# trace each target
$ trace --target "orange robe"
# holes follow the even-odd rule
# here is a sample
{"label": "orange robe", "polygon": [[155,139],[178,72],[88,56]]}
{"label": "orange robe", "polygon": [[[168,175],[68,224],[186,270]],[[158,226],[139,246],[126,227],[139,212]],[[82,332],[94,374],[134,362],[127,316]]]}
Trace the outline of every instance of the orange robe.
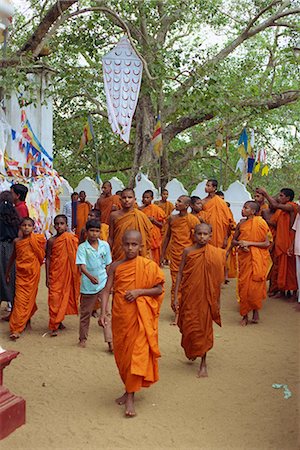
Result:
{"label": "orange robe", "polygon": [[[292,290],[297,290],[296,264],[294,255],[288,257],[287,252],[293,240],[294,235],[291,229],[293,222],[293,218],[291,222],[291,217],[290,213],[282,210],[280,210],[280,214],[278,214],[275,244],[275,257],[277,257],[278,267],[277,286],[279,291]],[[293,207],[295,217],[297,213],[297,204],[293,202],[289,202]]]}
{"label": "orange robe", "polygon": [[79,239],[81,231],[85,227],[90,209],[91,209],[91,204],[88,202],[78,202],[77,207],[77,220],[76,229],[75,233]]}
{"label": "orange robe", "polygon": [[212,237],[210,243],[215,246],[222,248],[224,241],[225,237],[228,236],[228,229],[230,222],[231,217],[229,209],[227,205],[224,200],[219,197],[216,194],[213,198],[206,202],[203,206],[203,210],[209,214],[209,222],[212,227]]}
{"label": "orange robe", "polygon": [[114,277],[113,291],[112,328],[115,360],[122,380],[125,386],[126,392],[135,392],[154,383],[158,380],[158,359],[160,355],[158,344],[158,321],[160,308],[164,294],[154,297],[143,296],[130,303],[125,300],[125,292],[134,289],[148,289],[165,282],[162,270],[152,261],[146,258],[139,257],[126,261],[117,266]]}
{"label": "orange robe", "polygon": [[114,224],[114,233],[112,247],[112,257],[113,261],[119,260],[124,258],[124,252],[122,246],[122,239],[124,234],[126,230],[136,230],[140,232],[142,236],[142,243],[141,256],[150,256],[151,242],[151,235],[152,225],[150,221],[146,216],[146,215],[137,209],[134,209],[117,218]]}
{"label": "orange robe", "polygon": [[[269,291],[270,293],[274,293],[278,292],[279,289],[277,284],[278,276],[278,258],[275,254],[275,247],[276,231],[276,227],[272,226],[270,226],[270,230],[272,235],[272,242],[270,250],[270,255],[272,259],[273,264],[270,272],[268,278],[270,281],[269,287]],[[270,219],[271,223],[277,223],[277,218],[279,217],[280,211],[278,208],[272,215]]]}
{"label": "orange robe", "polygon": [[210,214],[208,212],[201,210],[203,211],[199,211],[196,215],[195,213],[195,216],[200,219],[201,222],[204,222],[209,224],[210,222]]}
{"label": "orange robe", "polygon": [[16,255],[16,286],[13,310],[10,317],[9,323],[11,332],[14,333],[21,333],[25,328],[28,321],[37,310],[36,299],[40,275],[40,268],[43,262],[45,254],[45,245],[46,241],[44,235],[36,234],[31,233],[30,237],[17,241],[15,245]]}
{"label": "orange robe", "polygon": [[106,242],[108,241],[109,233],[109,226],[105,223],[101,223],[100,239],[106,241]]}
{"label": "orange robe", "polygon": [[[262,300],[266,298],[266,280],[271,260],[268,248],[261,248],[250,246],[248,252],[238,249],[238,291],[240,302],[240,312],[241,316],[245,316],[252,310],[259,310],[262,306]],[[264,242],[269,231],[269,227],[263,218],[258,215],[250,219],[241,222],[239,240],[259,242]]]}
{"label": "orange robe", "polygon": [[269,209],[269,205],[267,203],[263,203],[260,207],[260,209],[258,213],[259,216],[263,216],[262,215],[263,210]]}
{"label": "orange robe", "polygon": [[179,312],[178,324],[182,337],[181,344],[184,349],[187,358],[191,359],[202,356],[213,347],[213,320],[221,327],[221,321],[219,303],[221,285],[224,279],[225,261],[226,251],[208,244],[201,248],[193,250],[187,255],[181,284],[182,296]]}
{"label": "orange robe", "polygon": [[[169,217],[172,213],[175,208],[173,204],[174,203],[172,203],[168,201],[164,202],[160,201],[155,202],[155,204],[161,208],[164,212],[166,216],[166,220],[164,223],[162,229],[161,227],[162,241],[163,241],[165,237],[168,228],[167,221]],[[168,262],[170,259],[170,251],[171,239],[166,250],[165,254],[165,258]]]}
{"label": "orange robe", "polygon": [[57,330],[59,325],[64,319],[65,315],[78,315],[78,301],[80,293],[80,275],[79,270],[75,263],[76,257],[76,253],[78,246],[78,241],[77,237],[70,233],[66,232],[55,238],[52,248],[50,260],[48,301],[50,321],[49,322],[49,330]]}
{"label": "orange robe", "polygon": [[[172,282],[171,293],[171,306],[174,311],[174,297],[176,280],[177,276],[182,255],[184,248],[191,246],[193,242],[194,227],[199,224],[199,219],[190,213],[184,216],[174,216],[174,219],[171,223],[171,236],[172,242],[170,252],[170,269]],[[178,295],[178,300],[180,305],[181,294],[181,290],[179,288]]]}
{"label": "orange robe", "polygon": [[[151,232],[151,257],[153,261],[155,261],[159,266],[160,262],[161,250],[162,238],[161,229],[153,223],[153,226]],[[161,208],[154,204],[151,204],[141,209],[141,211],[148,217],[153,217],[157,222],[164,223],[166,219],[166,216],[164,212]]]}
{"label": "orange robe", "polygon": [[113,195],[106,197],[105,197],[101,195],[97,201],[95,207],[96,209],[100,210],[101,214],[101,222],[107,224],[108,226],[110,221],[110,217],[112,210],[113,206],[115,207],[114,211],[122,208],[120,198],[118,195]]}
{"label": "orange robe", "polygon": [[[237,256],[236,247],[233,247],[230,252],[226,262],[227,274],[227,278],[236,278],[237,276]],[[230,222],[231,235],[229,236],[227,245],[226,250],[229,250],[230,247],[232,242],[236,226],[236,221],[235,223],[234,217],[230,208],[227,209],[229,209],[230,217],[231,217]]]}

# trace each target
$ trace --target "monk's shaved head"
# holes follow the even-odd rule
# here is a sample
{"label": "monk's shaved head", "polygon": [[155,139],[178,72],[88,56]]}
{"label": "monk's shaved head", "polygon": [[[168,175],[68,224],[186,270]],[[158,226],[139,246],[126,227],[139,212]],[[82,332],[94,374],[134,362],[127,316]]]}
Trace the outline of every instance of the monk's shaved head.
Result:
{"label": "monk's shaved head", "polygon": [[189,206],[191,203],[191,197],[186,195],[182,195],[178,198],[182,199],[182,200],[185,204]]}
{"label": "monk's shaved head", "polygon": [[255,213],[256,214],[258,213],[260,209],[260,205],[255,201],[248,201],[246,202],[245,202],[244,206],[246,205],[250,207]]}
{"label": "monk's shaved head", "polygon": [[142,236],[140,232],[136,230],[126,230],[124,234],[122,240],[123,243],[127,242],[128,239],[134,239],[140,244],[142,244]]}
{"label": "monk's shaved head", "polygon": [[195,232],[199,232],[202,228],[206,228],[210,234],[211,232],[212,234],[212,228],[211,224],[205,223],[207,222],[203,222],[198,224],[195,226]]}
{"label": "monk's shaved head", "polygon": [[123,189],[121,196],[122,194],[122,197],[124,193],[125,194],[129,192],[133,194],[134,198],[135,197],[135,193],[133,189],[131,188],[127,188]]}

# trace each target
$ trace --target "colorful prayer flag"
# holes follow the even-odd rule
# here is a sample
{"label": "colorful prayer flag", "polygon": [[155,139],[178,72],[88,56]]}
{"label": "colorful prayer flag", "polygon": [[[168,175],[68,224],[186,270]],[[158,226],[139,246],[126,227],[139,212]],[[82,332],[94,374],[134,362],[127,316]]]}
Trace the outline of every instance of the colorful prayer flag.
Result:
{"label": "colorful prayer flag", "polygon": [[92,140],[94,139],[94,132],[92,123],[91,118],[92,117],[88,116],[88,119],[85,125],[84,126],[83,133],[81,138],[79,147],[79,151],[82,151],[85,146],[86,145]]}
{"label": "colorful prayer flag", "polygon": [[161,156],[163,147],[162,137],[162,133],[161,124],[160,115],[158,115],[156,124],[155,126],[153,135],[151,140],[152,148],[154,153],[158,158]]}

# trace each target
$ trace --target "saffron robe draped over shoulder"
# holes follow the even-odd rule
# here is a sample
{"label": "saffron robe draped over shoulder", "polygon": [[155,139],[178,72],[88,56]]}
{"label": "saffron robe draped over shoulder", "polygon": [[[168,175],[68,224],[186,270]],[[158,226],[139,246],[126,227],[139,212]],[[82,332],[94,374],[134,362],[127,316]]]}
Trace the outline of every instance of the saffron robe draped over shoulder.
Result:
{"label": "saffron robe draped over shoulder", "polygon": [[224,241],[225,237],[228,236],[228,230],[231,219],[230,211],[225,201],[218,196],[216,194],[213,198],[206,202],[203,206],[203,210],[209,214],[209,222],[212,227],[212,235],[210,243],[216,247],[222,248]]}
{"label": "saffron robe draped over shoulder", "polygon": [[[161,229],[153,223],[153,226],[151,232],[151,259],[155,261],[158,264],[160,264],[160,259],[162,239]],[[154,204],[151,204],[140,210],[148,217],[153,217],[157,221],[163,224],[166,220],[166,216],[163,210],[158,206]]]}
{"label": "saffron robe draped over shoulder", "polygon": [[219,303],[221,285],[224,279],[225,263],[226,251],[208,244],[201,248],[193,250],[187,255],[181,284],[182,297],[179,312],[178,324],[182,337],[181,344],[186,354],[187,358],[191,359],[202,356],[213,347],[213,320],[221,327],[221,321]]}
{"label": "saffron robe draped over shoulder", "polygon": [[112,257],[113,261],[119,260],[124,258],[124,252],[122,246],[122,239],[124,234],[126,230],[136,230],[140,232],[142,236],[142,243],[143,245],[141,251],[142,252],[141,256],[150,256],[151,242],[151,235],[152,225],[149,219],[142,212],[137,209],[134,209],[121,216],[116,219],[114,225],[114,233],[112,247]]}
{"label": "saffron robe draped over shoulder", "polygon": [[36,234],[31,233],[30,237],[16,241],[15,245],[16,255],[16,286],[14,304],[13,310],[9,322],[11,333],[21,333],[25,328],[28,321],[33,315],[37,309],[36,302],[36,298],[38,290],[38,286],[40,277],[40,268],[43,262],[45,255],[45,243],[46,241],[44,235]]}
{"label": "saffron robe draped over shoulder", "polygon": [[111,212],[114,206],[115,210],[121,209],[121,203],[119,195],[113,195],[106,197],[102,196],[97,200],[96,205],[96,209],[100,210],[101,214],[101,222],[106,224],[109,225]]}
{"label": "saffron robe draped over shoulder", "polygon": [[122,380],[125,386],[126,392],[135,392],[154,383],[158,380],[158,364],[157,360],[160,356],[158,344],[158,321],[160,309],[164,294],[153,297],[146,296],[138,297],[134,302],[126,302],[125,297],[126,291],[134,289],[147,289],[164,283],[164,276],[162,270],[151,260],[138,256],[137,258],[123,262],[115,270],[113,290],[112,328],[115,360]]}
{"label": "saffron robe draped over shoulder", "polygon": [[49,330],[57,330],[65,315],[78,315],[78,303],[80,292],[80,275],[79,270],[75,263],[76,257],[76,253],[78,246],[78,241],[77,237],[70,233],[66,232],[54,239],[51,253],[49,273],[49,288],[48,295],[49,317],[50,315],[49,326]]}
{"label": "saffron robe draped over shoulder", "polygon": [[277,226],[276,230],[275,247],[275,256],[277,259],[278,270],[277,277],[277,288],[282,291],[289,290],[297,290],[296,264],[294,255],[288,257],[287,252],[293,240],[293,233],[291,229],[295,217],[297,213],[297,204],[293,202],[289,202],[293,207],[294,213],[291,218],[291,214],[289,212],[281,210],[276,219]]}
{"label": "saffron robe draped over shoulder", "polygon": [[76,234],[79,239],[79,237],[82,229],[85,228],[86,222],[87,222],[88,214],[91,208],[91,204],[87,202],[78,202],[77,204],[77,208],[76,227]]}
{"label": "saffron robe draped over shoulder", "polygon": [[[238,249],[238,291],[240,302],[240,312],[241,316],[245,316],[252,310],[259,310],[262,306],[262,301],[267,297],[266,284],[267,275],[271,265],[271,259],[268,248],[259,248],[251,245],[248,252]],[[239,240],[259,242],[264,242],[269,232],[269,228],[263,217],[256,216],[251,219],[243,221],[240,225],[240,231]]]}

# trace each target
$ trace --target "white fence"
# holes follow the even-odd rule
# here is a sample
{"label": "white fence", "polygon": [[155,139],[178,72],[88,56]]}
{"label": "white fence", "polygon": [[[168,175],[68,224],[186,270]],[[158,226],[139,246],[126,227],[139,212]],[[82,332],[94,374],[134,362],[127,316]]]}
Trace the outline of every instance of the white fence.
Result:
{"label": "white fence", "polygon": [[[230,203],[233,214],[236,221],[239,221],[241,217],[241,210],[243,205],[246,201],[251,199],[251,195],[246,189],[244,185],[238,181],[234,181],[224,193],[225,195],[225,200]],[[196,188],[190,193],[186,190],[181,182],[180,182],[175,178],[165,185],[169,192],[169,199],[173,204],[180,195],[196,195],[202,198],[206,196],[205,189],[206,180],[204,180],[198,184]],[[136,180],[135,192],[138,204],[141,204],[142,195],[144,191],[149,189],[153,191],[155,200],[159,200],[159,192],[151,180],[145,175],[141,173],[137,175]],[[85,191],[87,196],[87,200],[94,204],[101,193],[99,187],[90,177],[85,177],[78,185],[75,189],[76,192]],[[67,181],[63,179],[62,187],[63,191],[60,196],[61,204],[61,210],[66,202],[69,201],[73,190]],[[116,177],[114,177],[109,180],[112,184],[112,189],[113,193],[124,188],[123,183]]]}

